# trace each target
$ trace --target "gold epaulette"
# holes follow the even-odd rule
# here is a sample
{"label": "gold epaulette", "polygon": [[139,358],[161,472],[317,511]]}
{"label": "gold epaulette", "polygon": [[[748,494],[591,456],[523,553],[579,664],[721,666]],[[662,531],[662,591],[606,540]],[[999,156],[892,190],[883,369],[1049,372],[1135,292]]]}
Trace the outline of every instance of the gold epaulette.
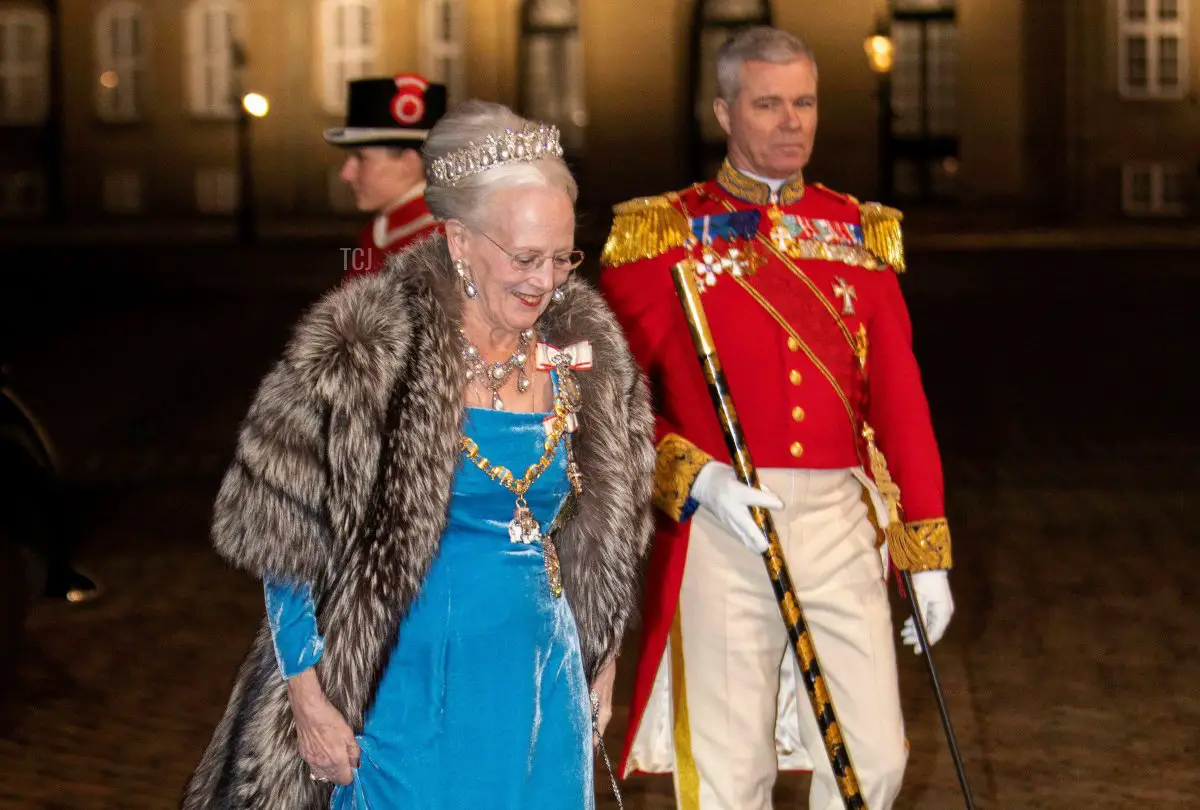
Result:
{"label": "gold epaulette", "polygon": [[634,199],[614,206],[614,221],[601,256],[602,265],[608,267],[656,257],[673,248],[685,245],[691,234],[690,225],[687,218],[672,203],[672,194]]}
{"label": "gold epaulette", "polygon": [[864,203],[859,206],[865,248],[876,257],[893,268],[896,273],[906,272],[901,226],[902,214],[899,210],[877,203]]}

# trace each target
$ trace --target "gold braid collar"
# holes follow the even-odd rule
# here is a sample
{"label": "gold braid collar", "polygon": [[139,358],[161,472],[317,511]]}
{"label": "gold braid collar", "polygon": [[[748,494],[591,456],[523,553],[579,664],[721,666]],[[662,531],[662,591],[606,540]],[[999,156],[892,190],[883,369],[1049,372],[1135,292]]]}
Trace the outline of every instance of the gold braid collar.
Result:
{"label": "gold braid collar", "polygon": [[[726,158],[718,171],[716,181],[725,191],[743,201],[758,205],[765,206],[772,203],[772,193],[769,185],[746,175],[735,168]],[[782,185],[776,199],[779,205],[791,205],[803,198],[805,194],[805,186],[802,174],[797,174]]]}

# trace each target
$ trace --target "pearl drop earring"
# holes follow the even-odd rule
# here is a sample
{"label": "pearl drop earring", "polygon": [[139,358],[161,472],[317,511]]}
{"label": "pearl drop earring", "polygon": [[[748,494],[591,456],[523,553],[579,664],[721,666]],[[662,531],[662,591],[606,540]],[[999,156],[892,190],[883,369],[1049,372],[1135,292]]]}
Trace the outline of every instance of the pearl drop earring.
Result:
{"label": "pearl drop earring", "polygon": [[468,263],[462,258],[454,260],[453,266],[463,282],[465,295],[472,300],[477,297],[478,293],[477,289],[473,282],[467,277]]}

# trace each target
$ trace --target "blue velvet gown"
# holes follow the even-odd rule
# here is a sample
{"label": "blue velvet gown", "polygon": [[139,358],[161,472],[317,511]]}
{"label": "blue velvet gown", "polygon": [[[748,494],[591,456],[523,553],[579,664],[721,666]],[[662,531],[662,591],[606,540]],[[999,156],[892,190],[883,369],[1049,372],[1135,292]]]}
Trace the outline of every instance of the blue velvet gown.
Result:
{"label": "blue velvet gown", "polygon": [[[447,527],[424,586],[401,626],[398,640],[358,740],[363,754],[352,784],[336,788],[330,806],[336,810],[502,808],[594,808],[590,706],[576,625],[567,600],[551,596],[540,544],[510,543],[508,528],[515,506],[515,496],[464,459],[454,480]],[[320,659],[322,645],[308,585],[267,581],[265,591],[281,673],[287,678],[304,670]],[[464,431],[478,443],[481,455],[521,476],[543,453],[543,414],[517,413],[468,408]],[[560,443],[553,462],[528,491],[526,501],[543,528],[548,528],[568,492],[565,451]]]}

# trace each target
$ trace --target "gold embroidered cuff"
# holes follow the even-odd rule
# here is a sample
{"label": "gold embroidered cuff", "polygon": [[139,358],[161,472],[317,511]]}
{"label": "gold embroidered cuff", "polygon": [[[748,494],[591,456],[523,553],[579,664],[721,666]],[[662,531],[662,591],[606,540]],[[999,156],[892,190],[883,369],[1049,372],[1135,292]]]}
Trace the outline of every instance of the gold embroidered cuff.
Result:
{"label": "gold embroidered cuff", "polygon": [[700,470],[712,457],[678,434],[671,433],[664,436],[658,444],[652,493],[652,503],[677,522],[687,519],[684,510],[690,496],[692,485]]}
{"label": "gold embroidered cuff", "polygon": [[951,538],[947,520],[943,518],[934,519],[905,523],[903,535],[889,533],[889,556],[897,568],[911,572],[931,570],[948,569],[952,567],[951,546]]}

